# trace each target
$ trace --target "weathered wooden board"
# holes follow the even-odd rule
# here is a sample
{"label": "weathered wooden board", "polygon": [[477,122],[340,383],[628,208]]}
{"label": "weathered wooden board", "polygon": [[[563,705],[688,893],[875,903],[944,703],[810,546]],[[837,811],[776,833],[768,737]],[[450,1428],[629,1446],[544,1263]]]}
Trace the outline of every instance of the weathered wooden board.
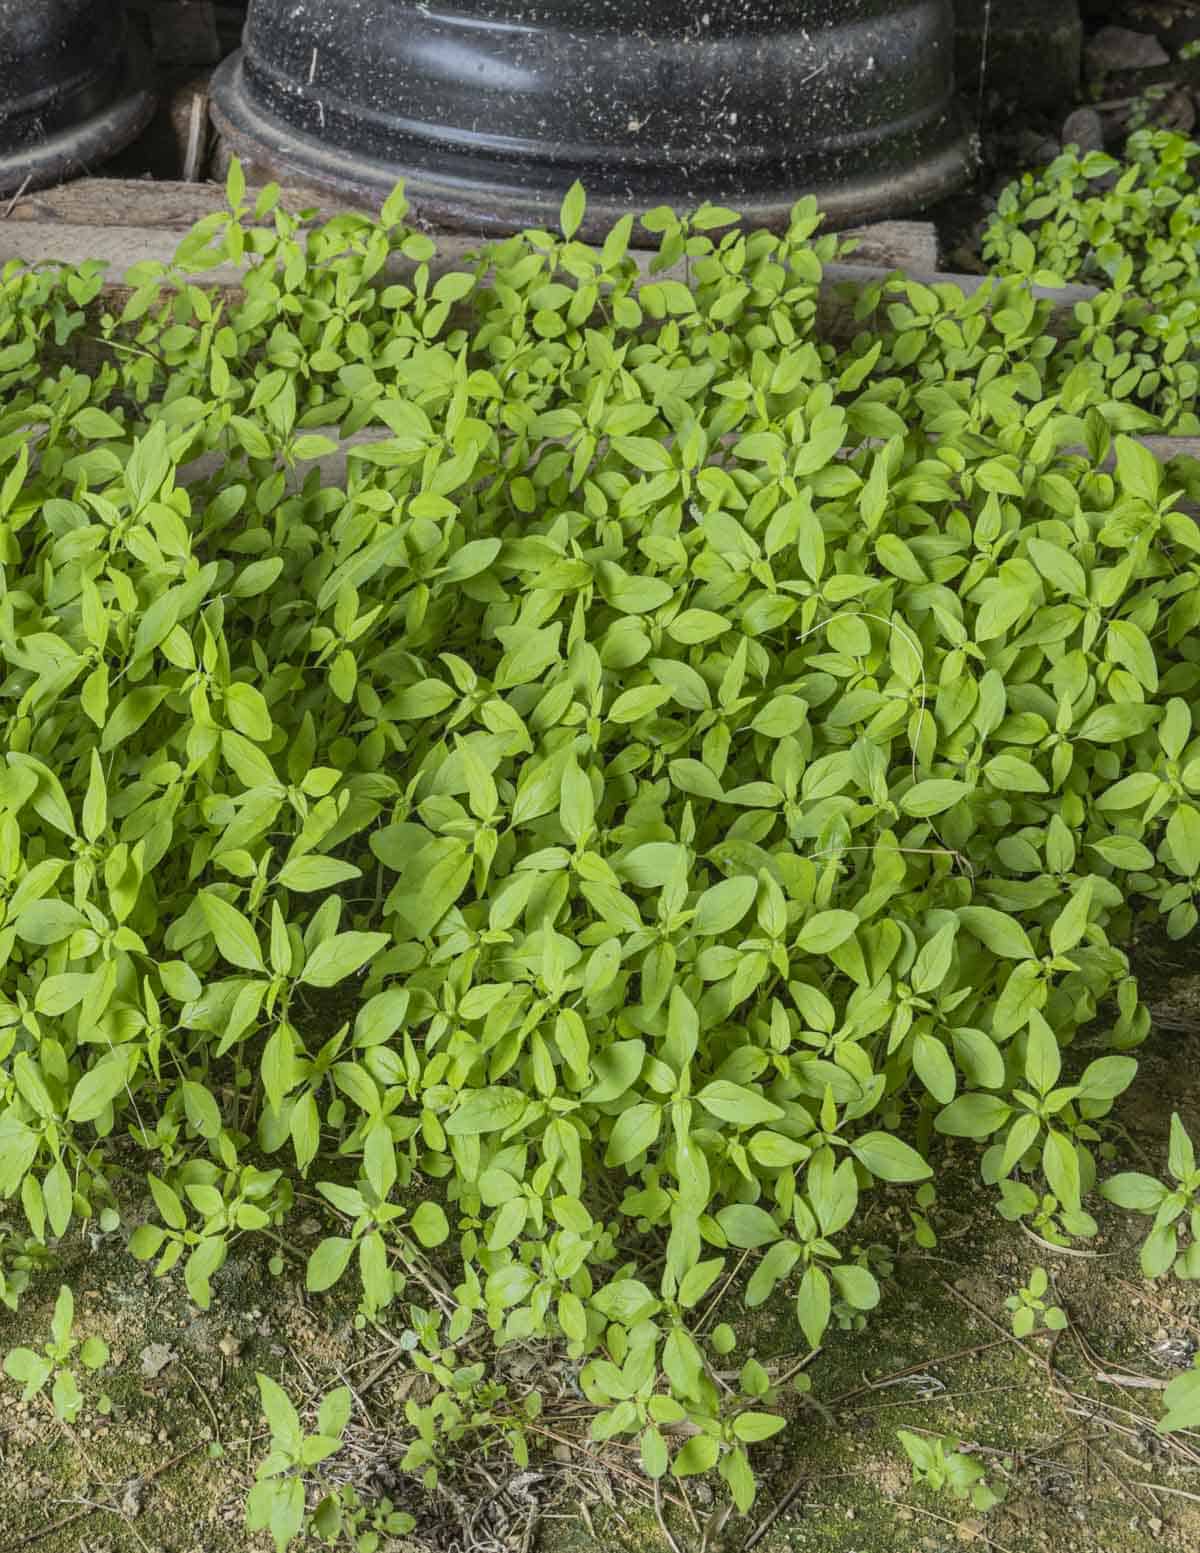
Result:
{"label": "weathered wooden board", "polygon": [[[25,195],[11,207],[7,220],[85,226],[185,229],[204,217],[225,208],[224,188],[217,183],[82,178],[56,188]],[[937,232],[932,222],[895,219],[841,233],[856,242],[855,263],[925,272],[936,270],[938,262]],[[355,202],[297,186],[283,189],[283,204],[289,209],[316,209],[319,220],[363,207]],[[439,245],[448,244],[456,254],[478,245],[482,237],[469,235],[462,238],[439,237]]]}
{"label": "weathered wooden board", "polygon": [[[0,221],[0,263],[16,258],[27,262],[56,261],[74,264],[95,258],[108,264],[110,281],[115,287],[133,264],[151,260],[170,262],[187,219],[177,227],[80,223],[61,219]],[[862,263],[856,257],[854,261],[826,265],[822,286],[822,327],[835,339],[853,334],[852,312],[844,299],[892,273],[897,266]],[[468,255],[478,249],[479,239],[456,234],[438,234],[438,253],[430,265],[435,276],[461,266]],[[1095,296],[1095,288],[1075,285],[1053,290],[1034,288],[1037,295],[1055,303],[1051,327],[1065,326],[1077,301]],[[950,273],[903,264],[906,274],[925,284],[951,283],[969,295],[985,283],[986,277]],[[239,266],[223,264],[193,276],[197,284],[213,287],[238,287],[243,272]],[[396,255],[387,272],[393,280],[411,272],[412,264]],[[634,251],[640,266],[648,272],[651,254]],[[179,196],[175,209],[188,208],[183,196]]]}
{"label": "weathered wooden board", "polygon": [[[288,473],[288,489],[299,489],[309,471],[315,467],[321,470],[323,484],[343,487],[348,474],[348,461],[354,449],[388,438],[391,434],[387,427],[372,426],[343,438],[336,425],[309,429],[340,444],[337,449],[316,459],[298,462]],[[1164,463],[1181,456],[1200,457],[1200,437],[1143,436],[1135,438]],[[179,483],[186,486],[200,482],[218,473],[225,461],[223,453],[205,453],[180,467],[177,478]],[[1116,463],[1111,453],[1102,467],[1110,472]],[[1068,453],[1086,454],[1086,450],[1082,446],[1063,450]],[[1191,504],[1183,502],[1180,510],[1192,511]],[[732,436],[725,440],[730,444],[736,439]]]}

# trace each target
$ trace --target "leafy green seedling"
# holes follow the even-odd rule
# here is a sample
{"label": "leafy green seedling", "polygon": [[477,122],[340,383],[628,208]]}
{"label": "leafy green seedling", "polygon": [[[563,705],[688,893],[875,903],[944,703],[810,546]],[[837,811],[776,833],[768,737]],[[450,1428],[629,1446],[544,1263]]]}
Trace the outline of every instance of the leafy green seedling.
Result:
{"label": "leafy green seedling", "polygon": [[1100,1188],[1101,1194],[1116,1205],[1153,1218],[1153,1226],[1140,1251],[1142,1272],[1149,1278],[1158,1278],[1169,1270],[1182,1279],[1200,1279],[1200,1172],[1197,1168],[1193,1144],[1177,1112],[1171,1116],[1168,1171],[1176,1185],[1170,1186],[1147,1174],[1127,1171],[1108,1178]]}
{"label": "leafy green seedling", "polygon": [[355,1553],[377,1553],[381,1547],[392,1545],[390,1539],[402,1538],[413,1531],[416,1523],[412,1515],[395,1507],[386,1495],[378,1500],[366,1500],[349,1484],[344,1484],[324,1497],[312,1515],[310,1524],[312,1532],[328,1544],[348,1543]]}
{"label": "leafy green seedling", "polygon": [[1024,1339],[1040,1328],[1053,1331],[1063,1331],[1069,1323],[1066,1314],[1059,1306],[1047,1303],[1045,1297],[1049,1287],[1049,1280],[1044,1268],[1034,1267],[1027,1283],[1005,1301],[1006,1307],[1011,1313],[1012,1328],[1015,1336]]}
{"label": "leafy green seedling", "polygon": [[[256,1470],[256,1481],[247,1498],[246,1525],[249,1531],[268,1530],[278,1553],[283,1553],[303,1532],[306,1519],[306,1488],[316,1466],[340,1449],[343,1435],[350,1416],[351,1392],[343,1386],[325,1395],[319,1408],[317,1432],[305,1436],[295,1406],[277,1382],[260,1372],[257,1377],[263,1411],[271,1432],[271,1450]],[[328,1526],[333,1512],[326,1511],[321,1528]]]}
{"label": "leafy green seedling", "polygon": [[978,1459],[956,1448],[952,1438],[916,1434],[906,1430],[898,1430],[897,1435],[912,1465],[913,1482],[927,1487],[935,1493],[945,1491],[958,1499],[968,1499],[976,1509],[985,1512],[995,1507],[1004,1497],[1003,1486],[990,1483],[984,1466]]}
{"label": "leafy green seedling", "polygon": [[[103,1340],[94,1336],[81,1340],[74,1337],[74,1298],[69,1286],[63,1285],[60,1289],[52,1317],[50,1338],[40,1352],[23,1346],[9,1350],[4,1361],[5,1373],[24,1388],[21,1400],[28,1402],[52,1380],[51,1401],[55,1414],[66,1423],[74,1422],[83,1404],[83,1397],[70,1362],[75,1355],[86,1370],[99,1370],[109,1362],[109,1348]],[[101,1398],[103,1410],[107,1410],[107,1399]]]}

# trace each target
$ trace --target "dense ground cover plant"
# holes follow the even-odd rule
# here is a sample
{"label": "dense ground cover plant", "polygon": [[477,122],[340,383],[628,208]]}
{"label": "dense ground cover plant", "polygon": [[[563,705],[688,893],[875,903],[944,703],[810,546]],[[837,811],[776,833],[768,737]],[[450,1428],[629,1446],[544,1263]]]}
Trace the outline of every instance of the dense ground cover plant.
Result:
{"label": "dense ground cover plant", "polygon": [[[975,1140],[1006,1212],[1057,1238],[1093,1232],[1086,1206],[1113,1101],[1131,1081],[1148,1021],[1121,945],[1140,902],[1181,936],[1195,926],[1200,856],[1196,527],[1176,499],[1200,486],[1194,464],[1164,469],[1126,433],[1150,420],[1083,359],[1062,374],[1046,316],[1017,276],[978,296],[896,280],[860,299],[863,334],[842,350],[814,332],[820,268],[838,249],[803,203],[786,235],[741,234],[721,210],[649,216],[662,250],[642,285],[621,222],[599,250],[574,241],[583,194],[567,197],[560,235],[532,232],[490,247],[474,267],[433,279],[431,239],[403,227],[404,201],[306,230],[264,190],[251,214],[235,167],[228,215],[202,222],[171,266],[141,265],[123,312],[96,320],[99,269],[6,268],[0,292],[1,959],[0,1184],[39,1241],[115,1206],[120,1180],[146,1179],[153,1207],[129,1245],[206,1305],[231,1243],[255,1235],[273,1256],[298,1191],[320,1193],[334,1222],[307,1265],[311,1290],[354,1284],[367,1316],[383,1316],[426,1251],[457,1259],[452,1314],[418,1313],[414,1347],[445,1401],[420,1411],[413,1464],[436,1469],[440,1432],[491,1406],[480,1369],[445,1356],[472,1328],[566,1343],[602,1437],[636,1434],[650,1475],[720,1470],[742,1508],[754,1497],[748,1448],[781,1428],[776,1386],[755,1361],[718,1383],[734,1334],[698,1320],[746,1255],[745,1302],[788,1297],[808,1345],[877,1304],[879,1260],[854,1238],[860,1198],[930,1177],[940,1137]],[[90,373],[45,361],[80,330],[99,331],[111,359]],[[243,293],[222,297],[194,283],[197,268],[252,256]],[[296,1476],[264,1476],[258,1510],[292,1524]]]}
{"label": "dense ground cover plant", "polygon": [[1025,174],[1004,191],[984,238],[983,253],[996,273],[1035,278],[1053,286],[1077,280],[1099,286],[1099,297],[1076,304],[1076,328],[1061,361],[1063,371],[1086,361],[1101,373],[1112,397],[1135,400],[1171,430],[1194,436],[1200,428],[1195,409],[1198,381],[1196,338],[1200,317],[1200,205],[1195,190],[1200,147],[1185,136],[1166,130],[1141,129],[1130,136],[1122,160],[1070,146],[1041,172]]}

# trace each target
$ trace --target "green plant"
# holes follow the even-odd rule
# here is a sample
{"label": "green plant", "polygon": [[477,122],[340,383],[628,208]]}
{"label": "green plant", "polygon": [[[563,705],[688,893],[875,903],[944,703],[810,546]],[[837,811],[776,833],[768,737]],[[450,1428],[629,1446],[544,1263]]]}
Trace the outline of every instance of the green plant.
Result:
{"label": "green plant", "polygon": [[[580,1379],[584,1394],[601,1408],[593,1422],[592,1437],[601,1441],[622,1433],[638,1433],[642,1468],[654,1480],[671,1471],[680,1478],[717,1468],[739,1509],[749,1508],[756,1490],[746,1446],[766,1440],[783,1428],[786,1420],[773,1410],[777,1391],[763,1366],[750,1358],[736,1374],[737,1391],[718,1385],[713,1369],[735,1346],[735,1334],[726,1323],[715,1326],[707,1341],[708,1353],[680,1327],[670,1334],[661,1361],[669,1390],[660,1388],[657,1356],[660,1333],[652,1322],[641,1322],[615,1347],[612,1359],[595,1359],[583,1368]],[[691,1435],[672,1458],[666,1435],[673,1425],[689,1424]],[[696,1284],[712,1276],[713,1268],[698,1264]]]}
{"label": "green plant", "polygon": [[1097,150],[1081,155],[1071,146],[1040,172],[1025,174],[1000,195],[995,218],[984,236],[984,255],[1003,273],[1029,273],[1039,266],[1060,279],[1079,276],[1110,280],[1122,267],[1137,268],[1139,287],[1152,295],[1182,275],[1194,275],[1198,262],[1192,244],[1196,217],[1191,195],[1195,185],[1194,165],[1200,146],[1172,131],[1140,129],[1129,136],[1122,161]]}
{"label": "green plant", "polygon": [[984,1465],[975,1457],[957,1448],[954,1439],[898,1430],[897,1435],[912,1465],[913,1481],[936,1493],[946,1491],[957,1499],[969,1499],[976,1509],[986,1513],[1004,1498],[1003,1486],[989,1483]]}
{"label": "green plant", "polygon": [[[55,1414],[65,1423],[74,1422],[83,1404],[83,1396],[70,1360],[74,1357],[88,1370],[99,1370],[109,1362],[109,1348],[103,1340],[93,1336],[81,1341],[73,1336],[74,1316],[74,1298],[69,1286],[63,1285],[60,1289],[53,1314],[50,1338],[40,1351],[25,1347],[16,1347],[7,1352],[4,1362],[5,1373],[23,1387],[22,1400],[27,1402],[43,1391],[47,1383],[52,1381],[50,1397]],[[97,1403],[101,1411],[108,1411],[108,1398],[101,1395]]]}
{"label": "green plant", "polygon": [[1127,127],[1132,132],[1141,130],[1153,124],[1155,117],[1169,97],[1172,88],[1166,83],[1147,85],[1134,99],[1128,108]]}
{"label": "green plant", "polygon": [[410,1324],[399,1335],[400,1346],[407,1351],[413,1368],[433,1382],[430,1401],[409,1400],[405,1405],[405,1418],[416,1432],[401,1461],[404,1469],[419,1475],[428,1490],[436,1484],[441,1466],[466,1441],[474,1450],[489,1451],[498,1443],[505,1445],[518,1465],[528,1466],[529,1454],[526,1425],[540,1416],[542,1398],[532,1390],[519,1403],[510,1397],[508,1386],[488,1377],[486,1364],[478,1361],[463,1365],[454,1344],[445,1342],[443,1318],[413,1305],[407,1312]]}
{"label": "green plant", "polygon": [[[1200,1172],[1197,1168],[1193,1145],[1177,1113],[1172,1114],[1167,1168],[1176,1185],[1172,1187],[1147,1174],[1127,1171],[1108,1178],[1100,1187],[1101,1195],[1118,1206],[1153,1217],[1153,1226],[1141,1249],[1140,1260],[1144,1275],[1154,1279],[1169,1271],[1184,1279],[1200,1278]],[[1182,1230],[1184,1243],[1179,1243]]]}
{"label": "green plant", "polygon": [[1004,190],[984,237],[983,254],[997,273],[1023,276],[1054,287],[1070,280],[1095,281],[1102,289],[1097,298],[1075,304],[1075,325],[1055,365],[1061,381],[1080,367],[1101,375],[1114,399],[1134,399],[1163,425],[1181,434],[1196,434],[1197,364],[1193,343],[1200,309],[1200,222],[1195,195],[1197,144],[1170,131],[1139,128],[1129,137],[1122,162],[1096,150],[1082,156],[1071,146],[1039,174],[1027,174]]}
{"label": "green plant", "polygon": [[1049,1280],[1044,1268],[1039,1266],[1032,1270],[1027,1284],[1006,1299],[1006,1308],[1011,1312],[1012,1328],[1015,1336],[1022,1339],[1030,1335],[1040,1327],[1045,1330],[1063,1331],[1069,1323],[1066,1314],[1059,1306],[1047,1303],[1044,1297],[1049,1287]]}
{"label": "green plant", "polygon": [[937,1237],[930,1219],[931,1212],[937,1202],[936,1188],[931,1183],[926,1182],[918,1188],[913,1198],[914,1206],[909,1210],[910,1232],[914,1243],[923,1250],[931,1250],[937,1246]]}
{"label": "green plant", "polygon": [[[1149,1021],[1121,944],[1150,909],[1179,937],[1194,926],[1200,881],[1198,534],[1177,502],[1200,487],[1200,466],[1161,466],[1130,434],[1150,419],[1082,358],[1063,375],[1043,304],[1015,276],[974,297],[893,277],[860,297],[861,334],[838,347],[815,332],[821,267],[840,250],[804,201],[784,234],[741,233],[722,209],[647,215],[661,246],[642,277],[623,220],[598,248],[575,241],[583,191],[564,202],[561,235],[527,231],[436,277],[432,240],[405,227],[401,191],[381,211],[304,228],[268,187],[250,208],[235,165],[228,213],[200,224],[169,265],[139,265],[120,316],[102,312],[99,271],[6,268],[0,282],[0,653],[5,663],[0,780],[0,1185],[40,1240],[115,1209],[114,1183],[133,1160],[151,1199],[129,1248],[208,1304],[235,1241],[281,1265],[299,1186],[327,1207],[330,1231],[306,1260],[308,1288],[353,1287],[365,1321],[430,1285],[446,1318],[410,1308],[410,1362],[436,1383],[409,1414],[411,1469],[428,1474],[464,1439],[524,1449],[538,1398],[514,1399],[463,1342],[544,1340],[564,1347],[605,1435],[638,1438],[647,1468],[682,1475],[716,1466],[744,1509],[754,1493],[750,1448],[781,1425],[772,1382],[746,1364],[736,1391],[718,1366],[734,1340],[714,1302],[787,1300],[811,1348],[876,1307],[888,1266],[860,1229],[874,1194],[926,1185],[941,1136],[976,1140],[1006,1212],[1061,1238],[1095,1231],[1086,1206],[1113,1103],[1131,1081]],[[303,1510],[302,1439],[276,1397],[282,1440],[255,1510],[283,1529]],[[90,319],[111,355],[92,375],[43,358]],[[242,294],[215,300],[194,275],[222,260],[251,260]]]}
{"label": "green plant", "polygon": [[[319,1407],[316,1433],[304,1434],[297,1408],[276,1381],[260,1372],[257,1377],[263,1412],[271,1432],[271,1450],[256,1470],[256,1482],[247,1497],[246,1528],[251,1531],[268,1530],[281,1553],[299,1537],[305,1526],[307,1489],[314,1476],[314,1468],[339,1450],[350,1415],[352,1401],[350,1389],[342,1386],[324,1396]],[[312,1519],[315,1530],[327,1541],[333,1541],[356,1525],[339,1490],[322,1498]],[[363,1553],[368,1553],[359,1542],[352,1543]]]}
{"label": "green plant", "polygon": [[357,1553],[376,1553],[386,1538],[404,1537],[414,1529],[415,1521],[411,1515],[395,1507],[388,1497],[367,1501],[350,1485],[343,1485],[322,1500],[311,1519],[312,1531],[329,1545],[342,1541]]}
{"label": "green plant", "polygon": [[37,1269],[48,1267],[53,1261],[52,1253],[42,1244],[31,1236],[15,1232],[7,1224],[0,1224],[0,1302],[13,1313],[18,1309],[21,1298],[29,1287],[32,1273]]}
{"label": "green plant", "polygon": [[1193,1367],[1172,1379],[1164,1389],[1163,1400],[1167,1410],[1157,1426],[1161,1432],[1184,1430],[1193,1430],[1200,1426],[1200,1365],[1193,1361]]}

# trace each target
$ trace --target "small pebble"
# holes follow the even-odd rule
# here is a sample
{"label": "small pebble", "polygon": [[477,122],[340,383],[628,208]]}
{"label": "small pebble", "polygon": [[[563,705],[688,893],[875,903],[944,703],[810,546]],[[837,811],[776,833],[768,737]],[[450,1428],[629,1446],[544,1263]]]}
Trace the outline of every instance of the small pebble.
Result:
{"label": "small pebble", "polygon": [[1073,111],[1067,118],[1062,127],[1061,138],[1064,146],[1075,144],[1082,156],[1093,151],[1104,151],[1104,136],[1103,125],[1099,114],[1094,108],[1082,107]]}
{"label": "small pebble", "polygon": [[1152,34],[1137,32],[1123,27],[1107,26],[1100,29],[1087,43],[1084,51],[1085,73],[1089,79],[1096,79],[1115,72],[1146,69],[1168,64],[1169,56]]}
{"label": "small pebble", "polygon": [[126,1484],[120,1503],[121,1514],[128,1518],[134,1518],[141,1514],[143,1507],[143,1502],[145,1491],[145,1482],[139,1477],[135,1477]]}

